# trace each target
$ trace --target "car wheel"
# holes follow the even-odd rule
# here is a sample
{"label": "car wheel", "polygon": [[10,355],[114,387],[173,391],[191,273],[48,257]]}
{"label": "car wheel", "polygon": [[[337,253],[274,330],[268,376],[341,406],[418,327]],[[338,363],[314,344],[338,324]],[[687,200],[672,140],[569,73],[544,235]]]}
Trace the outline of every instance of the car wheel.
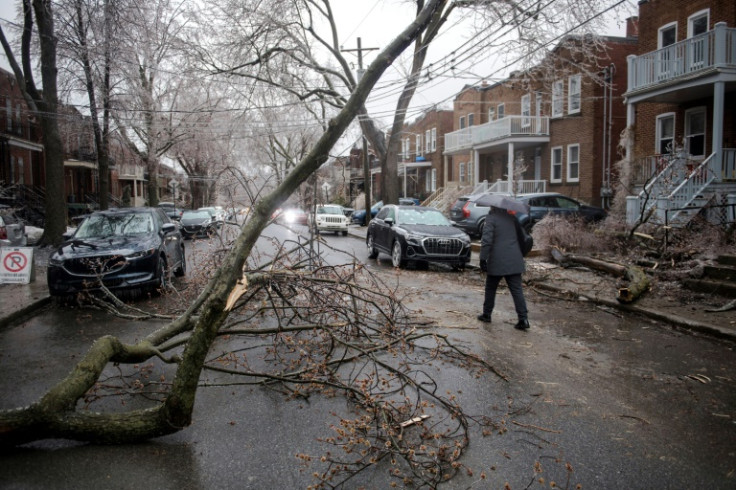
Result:
{"label": "car wheel", "polygon": [[155,289],[160,291],[164,291],[168,286],[168,274],[167,269],[166,262],[163,256],[160,256],[158,260],[157,267],[158,279],[158,283]]}
{"label": "car wheel", "polygon": [[185,250],[183,246],[181,248],[181,259],[179,267],[174,271],[175,276],[177,277],[181,277],[185,275],[186,273],[186,261]]}
{"label": "car wheel", "polygon": [[452,270],[458,272],[463,272],[465,269],[465,264],[463,263],[452,264]]}
{"label": "car wheel", "polygon": [[369,258],[371,259],[375,259],[378,255],[378,251],[375,247],[375,246],[372,233],[371,235],[370,233],[367,238],[367,246],[369,254]]}
{"label": "car wheel", "polygon": [[392,249],[392,263],[394,267],[400,268],[405,265],[405,261],[403,257],[402,247],[398,240],[394,242]]}
{"label": "car wheel", "polygon": [[342,236],[347,236],[348,232],[345,230],[342,231]]}

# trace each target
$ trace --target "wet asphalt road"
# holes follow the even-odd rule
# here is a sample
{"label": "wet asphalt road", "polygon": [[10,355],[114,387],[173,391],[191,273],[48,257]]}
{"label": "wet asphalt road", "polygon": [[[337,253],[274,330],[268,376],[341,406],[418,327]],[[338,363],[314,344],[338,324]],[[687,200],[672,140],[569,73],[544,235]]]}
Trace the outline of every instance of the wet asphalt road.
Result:
{"label": "wet asphalt road", "polygon": [[[509,377],[508,384],[489,374],[479,379],[452,366],[427,366],[448,390],[460,397],[468,414],[490,416],[498,425],[497,432],[483,437],[476,428],[463,461],[474,473],[462,473],[444,488],[545,488],[553,481],[561,488],[671,489],[736,487],[736,357],[732,344],[673,330],[668,326],[585,303],[571,303],[527,291],[532,327],[528,333],[513,330],[513,305],[507,294],[501,294],[493,325],[481,325],[475,319],[482,297],[482,281],[472,272],[456,273],[438,268],[395,270],[386,255],[369,261],[363,243],[351,237],[326,236],[329,244],[347,247],[390,284],[400,284],[408,305],[420,316],[436,319],[440,331],[462,346],[477,353]],[[146,444],[104,447],[49,440],[0,455],[0,488],[173,488],[306,488],[312,481],[309,470],[299,466],[296,453],[322,454],[326,449],[316,439],[330,434],[329,425],[338,421],[328,414],[347,410],[343,400],[310,398],[309,402],[285,401],[281,394],[259,388],[234,386],[200,388],[192,427]],[[109,333],[131,342],[155,328],[155,324],[112,319],[100,311],[49,308],[24,324],[0,331],[0,409],[29,403],[64,376],[96,337]],[[385,467],[352,481],[346,488],[387,488]],[[150,376],[171,376],[170,367],[152,366]],[[227,381],[223,375],[205,374],[203,381],[211,383]],[[113,410],[120,402],[101,402]],[[546,485],[531,482],[543,478]],[[273,233],[283,241],[282,231]]]}

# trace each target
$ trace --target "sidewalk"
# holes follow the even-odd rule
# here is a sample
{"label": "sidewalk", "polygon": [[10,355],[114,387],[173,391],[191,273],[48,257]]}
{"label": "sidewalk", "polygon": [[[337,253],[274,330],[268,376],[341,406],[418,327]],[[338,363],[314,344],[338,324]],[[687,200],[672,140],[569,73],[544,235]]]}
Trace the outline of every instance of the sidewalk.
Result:
{"label": "sidewalk", "polygon": [[[527,261],[528,274],[536,277],[533,288],[550,293],[561,298],[595,302],[603,306],[642,315],[680,328],[721,338],[736,340],[736,314],[732,311],[704,314],[707,305],[692,301],[687,303],[680,301],[674,296],[670,298],[662,295],[646,294],[633,304],[621,304],[615,298],[615,281],[583,268],[572,268],[566,269],[546,261],[533,251]],[[50,302],[46,280],[46,267],[50,250],[34,248],[35,279],[29,284],[0,284],[0,328],[20,320],[36,311]],[[364,242],[367,228],[359,226],[351,225],[348,234]],[[477,270],[479,246],[475,242],[469,268]]]}

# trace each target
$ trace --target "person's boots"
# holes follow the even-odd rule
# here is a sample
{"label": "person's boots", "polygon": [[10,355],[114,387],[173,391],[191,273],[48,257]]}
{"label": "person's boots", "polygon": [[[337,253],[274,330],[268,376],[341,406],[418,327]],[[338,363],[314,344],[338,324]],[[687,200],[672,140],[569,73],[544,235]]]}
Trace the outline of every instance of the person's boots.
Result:
{"label": "person's boots", "polygon": [[476,318],[482,322],[489,323],[491,323],[491,316],[488,314],[484,314],[486,313],[479,315]]}
{"label": "person's boots", "polygon": [[530,328],[530,327],[529,323],[527,319],[520,319],[514,327],[515,329],[522,330],[526,330]]}

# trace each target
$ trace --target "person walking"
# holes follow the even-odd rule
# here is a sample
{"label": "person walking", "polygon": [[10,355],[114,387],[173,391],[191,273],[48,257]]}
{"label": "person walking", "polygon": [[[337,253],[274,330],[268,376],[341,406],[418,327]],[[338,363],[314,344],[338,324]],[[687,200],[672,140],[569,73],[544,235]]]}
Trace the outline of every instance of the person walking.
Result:
{"label": "person walking", "polygon": [[498,286],[502,278],[504,278],[513,299],[518,319],[515,328],[521,330],[525,330],[529,328],[527,308],[522,287],[522,274],[526,268],[517,232],[516,217],[505,209],[493,206],[489,210],[483,229],[480,254],[480,269],[487,274],[486,278],[483,308],[482,314],[477,319],[483,322],[490,323],[495,304],[495,298]]}

